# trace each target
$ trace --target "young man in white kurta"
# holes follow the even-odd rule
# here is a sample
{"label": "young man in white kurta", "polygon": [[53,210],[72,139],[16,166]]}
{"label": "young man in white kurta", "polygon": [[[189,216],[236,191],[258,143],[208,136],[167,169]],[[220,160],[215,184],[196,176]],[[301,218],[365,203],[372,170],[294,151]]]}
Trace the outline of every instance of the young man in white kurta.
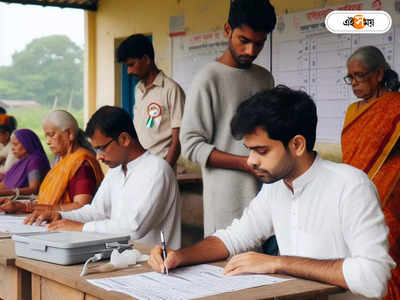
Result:
{"label": "young man in white kurta", "polygon": [[[281,273],[332,284],[349,290],[349,293],[333,296],[332,299],[352,299],[379,298],[385,295],[387,282],[391,274],[391,270],[395,264],[388,253],[388,230],[379,204],[378,195],[373,184],[363,172],[351,166],[326,161],[320,158],[313,150],[316,138],[317,116],[316,105],[308,95],[301,91],[295,91],[283,86],[279,86],[268,91],[258,93],[240,105],[231,123],[232,135],[238,139],[243,138],[243,145],[251,151],[247,162],[264,184],[262,189],[252,201],[240,219],[234,220],[231,226],[216,233],[191,247],[169,252],[165,261],[161,257],[161,248],[157,246],[152,250],[149,262],[156,271],[162,271],[165,267],[169,269],[182,265],[220,260],[233,256],[225,267],[224,274],[231,275],[250,273],[258,273],[262,274]],[[275,256],[249,251],[255,249],[267,238],[275,233],[281,255]]]}
{"label": "young man in white kurta", "polygon": [[338,164],[322,159],[317,155],[311,167],[303,174],[293,181],[293,193],[282,180],[272,184],[264,184],[262,189],[252,201],[240,219],[236,219],[227,229],[218,231],[214,234],[225,244],[231,256],[254,249],[270,236],[275,234],[277,239],[281,255],[327,259],[344,258],[343,267],[343,274],[351,292],[344,295],[330,296],[329,299],[364,299],[368,297],[379,298],[384,296],[386,291],[386,283],[390,276],[390,271],[395,265],[388,253],[388,244],[387,240],[388,232],[380,206],[375,186],[362,171],[345,164]]}

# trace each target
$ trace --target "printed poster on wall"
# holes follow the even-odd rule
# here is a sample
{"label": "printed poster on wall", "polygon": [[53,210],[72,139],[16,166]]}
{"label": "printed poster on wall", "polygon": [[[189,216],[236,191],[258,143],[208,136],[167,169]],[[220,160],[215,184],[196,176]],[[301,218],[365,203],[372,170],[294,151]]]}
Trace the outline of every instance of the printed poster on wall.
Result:
{"label": "printed poster on wall", "polygon": [[[276,84],[284,84],[294,88],[303,90],[310,94],[317,104],[318,116],[317,141],[339,143],[346,109],[351,103],[357,100],[354,96],[350,86],[344,84],[343,77],[347,75],[346,62],[347,58],[359,47],[367,45],[373,45],[381,49],[392,68],[398,72],[400,71],[400,29],[399,25],[400,13],[400,1],[388,0],[370,0],[294,13],[278,17],[277,26],[273,34],[272,49],[272,71]],[[391,30],[383,34],[334,34],[327,31],[325,27],[325,17],[333,10],[383,10],[391,15],[393,22]]]}

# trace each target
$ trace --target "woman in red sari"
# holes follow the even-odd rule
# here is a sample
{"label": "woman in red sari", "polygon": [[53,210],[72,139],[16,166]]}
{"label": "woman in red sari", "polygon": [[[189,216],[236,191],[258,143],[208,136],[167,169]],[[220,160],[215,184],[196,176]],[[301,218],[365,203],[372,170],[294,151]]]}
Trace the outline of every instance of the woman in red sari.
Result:
{"label": "woman in red sari", "polygon": [[365,171],[377,187],[382,207],[389,230],[389,238],[390,254],[397,264],[396,268],[392,270],[392,278],[388,283],[388,292],[384,300],[400,299],[400,144],[399,140],[400,134],[400,94],[398,90],[400,86],[397,73],[391,69],[380,50],[372,46],[365,46],[355,51],[347,61],[348,74],[344,79],[346,83],[352,86],[353,93],[361,100],[350,105],[347,110],[341,140],[343,156],[343,162],[354,166]]}

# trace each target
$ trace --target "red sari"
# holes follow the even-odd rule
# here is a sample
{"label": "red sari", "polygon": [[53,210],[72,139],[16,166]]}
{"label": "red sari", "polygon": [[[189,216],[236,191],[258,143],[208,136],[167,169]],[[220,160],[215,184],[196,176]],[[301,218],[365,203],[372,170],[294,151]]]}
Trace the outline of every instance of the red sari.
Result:
{"label": "red sari", "polygon": [[396,268],[392,270],[392,277],[388,284],[388,293],[384,299],[389,300],[400,299],[400,148],[400,92],[389,92],[358,109],[358,103],[351,104],[347,111],[341,140],[343,156],[343,162],[363,170],[375,184],[377,188],[386,222],[389,228],[389,235],[390,255],[397,264]]}

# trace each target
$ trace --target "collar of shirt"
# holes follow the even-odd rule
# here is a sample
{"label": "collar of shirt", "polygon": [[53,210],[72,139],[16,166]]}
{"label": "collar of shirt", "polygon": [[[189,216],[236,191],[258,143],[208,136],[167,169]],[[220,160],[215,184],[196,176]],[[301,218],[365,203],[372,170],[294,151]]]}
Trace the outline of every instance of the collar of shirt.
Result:
{"label": "collar of shirt", "polygon": [[[293,180],[292,184],[293,190],[293,194],[295,195],[301,192],[305,187],[307,185],[317,176],[319,167],[318,167],[321,162],[321,159],[317,152],[315,156],[314,160],[312,164],[309,169],[308,169],[301,175],[294,180]],[[289,189],[286,185],[282,179],[281,184],[282,184],[288,189]]]}
{"label": "collar of shirt", "polygon": [[141,162],[145,157],[149,155],[149,153],[150,152],[146,151],[144,153],[137,158],[131,161],[126,165],[127,169],[126,176],[124,173],[122,164],[119,168],[119,171],[121,175],[125,177],[127,179],[134,170]]}
{"label": "collar of shirt", "polygon": [[[165,75],[164,75],[163,71],[160,70],[160,71],[155,78],[153,82],[149,88],[147,88],[147,90],[151,88],[153,86],[158,86],[162,87],[164,84],[164,79]],[[142,80],[138,82],[138,87],[140,91],[144,94],[146,90],[143,79]]]}

